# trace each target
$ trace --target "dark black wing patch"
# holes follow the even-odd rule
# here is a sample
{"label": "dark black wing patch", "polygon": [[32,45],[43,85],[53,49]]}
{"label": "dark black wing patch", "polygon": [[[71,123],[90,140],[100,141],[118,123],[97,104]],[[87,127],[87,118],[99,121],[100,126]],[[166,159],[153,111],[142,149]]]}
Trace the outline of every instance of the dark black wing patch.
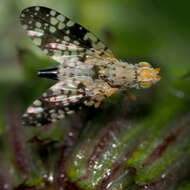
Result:
{"label": "dark black wing patch", "polygon": [[68,61],[74,57],[77,57],[84,61],[88,57],[95,57],[99,56],[100,58],[106,56],[112,56],[112,52],[93,34],[79,24],[75,23],[68,18],[59,13],[54,10],[45,7],[41,7],[37,6],[38,7],[30,7],[23,10],[20,16],[20,20],[23,27],[27,33],[32,39],[37,46],[41,48],[43,52],[52,58],[61,63]]}

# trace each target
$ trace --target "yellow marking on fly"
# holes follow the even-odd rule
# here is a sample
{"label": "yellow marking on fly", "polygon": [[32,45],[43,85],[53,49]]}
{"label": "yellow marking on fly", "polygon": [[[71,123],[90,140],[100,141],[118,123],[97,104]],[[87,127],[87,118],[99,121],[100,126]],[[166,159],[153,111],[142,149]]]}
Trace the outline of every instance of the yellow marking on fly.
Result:
{"label": "yellow marking on fly", "polygon": [[[97,101],[94,105],[95,108],[98,108],[102,101],[103,100],[105,99],[105,95],[107,97],[109,97],[114,94],[114,93],[118,91],[118,88],[110,88],[106,90],[105,91],[98,95],[96,95],[93,97],[91,98]],[[100,90],[102,90],[101,88]]]}
{"label": "yellow marking on fly", "polygon": [[137,71],[137,82],[141,85],[139,86],[143,88],[147,88],[149,87],[153,84],[159,81],[161,78],[158,74],[160,70],[160,68],[155,68],[157,69],[152,68],[150,64],[146,62],[141,62],[138,64]]}

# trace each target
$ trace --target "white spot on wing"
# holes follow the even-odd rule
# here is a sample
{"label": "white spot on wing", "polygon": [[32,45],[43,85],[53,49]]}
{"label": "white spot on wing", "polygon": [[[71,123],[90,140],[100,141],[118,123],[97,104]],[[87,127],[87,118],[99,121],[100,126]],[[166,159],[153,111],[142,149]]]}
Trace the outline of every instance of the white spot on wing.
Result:
{"label": "white spot on wing", "polygon": [[72,42],[76,45],[79,45],[80,43],[79,42],[75,40],[75,41]]}
{"label": "white spot on wing", "polygon": [[58,28],[59,29],[61,30],[65,28],[65,24],[63,23],[59,23]]}
{"label": "white spot on wing", "polygon": [[33,41],[35,45],[40,46],[42,41],[41,38],[35,38]]}
{"label": "white spot on wing", "polygon": [[66,18],[62,15],[58,15],[57,18],[59,21],[63,22],[65,19]]}
{"label": "white spot on wing", "polygon": [[58,119],[62,119],[66,116],[63,114],[59,115],[57,117]]}
{"label": "white spot on wing", "polygon": [[68,36],[64,36],[64,40],[68,42],[70,41],[70,37]]}
{"label": "white spot on wing", "polygon": [[52,25],[56,25],[58,22],[58,20],[53,17],[51,17],[50,22]]}
{"label": "white spot on wing", "polygon": [[53,10],[51,10],[50,13],[51,16],[55,16],[56,14],[57,13]]}
{"label": "white spot on wing", "polygon": [[102,42],[98,42],[97,46],[98,44],[98,48],[99,47],[103,49],[106,47]]}
{"label": "white spot on wing", "polygon": [[42,25],[40,22],[36,22],[36,27],[40,28]]}
{"label": "white spot on wing", "polygon": [[68,114],[71,115],[69,114],[74,114],[75,112],[71,110],[66,113]]}
{"label": "white spot on wing", "polygon": [[67,26],[70,27],[74,25],[74,22],[70,20],[67,22]]}
{"label": "white spot on wing", "polygon": [[88,40],[89,39],[93,41],[94,42],[98,41],[97,40],[96,36],[89,32],[84,36],[84,40]]}
{"label": "white spot on wing", "polygon": [[41,106],[41,101],[39,100],[35,100],[33,104],[36,106]]}
{"label": "white spot on wing", "polygon": [[49,30],[52,34],[53,33],[56,31],[56,28],[52,26],[50,26]]}
{"label": "white spot on wing", "polygon": [[35,114],[41,112],[43,112],[43,108],[39,107],[34,107],[32,106],[27,109],[27,113],[31,114]]}
{"label": "white spot on wing", "polygon": [[67,29],[66,34],[69,34],[70,32],[70,30],[68,30]]}
{"label": "white spot on wing", "polygon": [[40,37],[44,34],[42,30],[39,31],[27,30],[28,35],[32,37],[37,36],[35,37]]}
{"label": "white spot on wing", "polygon": [[40,10],[40,7],[35,7],[35,10],[38,11]]}

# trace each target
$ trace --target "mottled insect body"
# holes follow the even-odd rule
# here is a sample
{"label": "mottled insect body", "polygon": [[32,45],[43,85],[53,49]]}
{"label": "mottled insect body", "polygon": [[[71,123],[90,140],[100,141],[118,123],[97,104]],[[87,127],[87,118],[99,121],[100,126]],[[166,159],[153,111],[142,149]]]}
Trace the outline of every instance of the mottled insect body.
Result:
{"label": "mottled insect body", "polygon": [[102,43],[96,36],[80,25],[72,21],[54,10],[44,7],[30,7],[23,10],[20,17],[22,26],[37,46],[41,48],[43,52],[56,61],[61,64],[56,68],[42,70],[38,72],[39,76],[59,81],[54,86],[49,89],[29,107],[23,117],[23,124],[38,126],[50,123],[62,119],[67,115],[72,114],[86,106],[93,106],[98,107],[103,99],[110,96],[118,90],[125,90],[128,88],[146,88],[160,80],[159,72],[159,68],[155,69],[147,62],[141,62],[137,64],[131,64],[117,60],[107,46]]}
{"label": "mottled insect body", "polygon": [[84,67],[75,65],[75,63],[73,67],[65,67],[64,65],[60,65],[57,73],[58,79],[63,81],[68,78],[81,79],[84,77],[89,80],[93,79],[93,82],[106,82],[113,88],[125,89],[128,88],[144,88],[148,87],[152,84],[156,83],[160,78],[157,74],[159,73],[159,69],[153,69],[149,63],[145,62],[141,62],[138,64],[130,64],[126,62],[122,62],[117,60],[118,59],[112,59],[104,60],[104,63],[99,62],[97,63],[86,65]]}

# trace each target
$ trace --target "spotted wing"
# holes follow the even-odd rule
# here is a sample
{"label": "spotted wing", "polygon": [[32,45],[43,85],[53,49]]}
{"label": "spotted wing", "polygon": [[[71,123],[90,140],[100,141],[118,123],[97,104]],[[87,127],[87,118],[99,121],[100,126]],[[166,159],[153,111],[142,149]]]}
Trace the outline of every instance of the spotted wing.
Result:
{"label": "spotted wing", "polygon": [[84,107],[93,105],[96,107],[98,107],[102,100],[110,96],[119,89],[112,88],[106,83],[101,82],[96,85],[93,81],[85,81],[87,80],[80,81],[76,81],[71,79],[69,80],[61,81],[57,83],[45,92],[41,97],[34,101],[32,105],[28,108],[25,114],[24,113],[22,118],[23,122],[23,125],[28,126],[39,126],[54,122],[58,120],[62,119],[67,115],[72,114],[77,111]]}
{"label": "spotted wing", "polygon": [[60,119],[62,119],[67,115],[71,114],[78,110],[82,106],[83,106],[82,102],[85,100],[89,100],[85,92],[85,89],[81,88],[80,89],[80,85],[77,86],[70,81],[66,81],[64,82],[59,82],[57,83],[45,92],[41,97],[34,101],[32,105],[30,106],[22,117],[23,125],[28,126],[39,126],[54,122]]}
{"label": "spotted wing", "polygon": [[54,10],[45,7],[33,6],[35,7],[30,7],[23,10],[20,16],[21,23],[29,36],[31,37],[35,44],[43,50],[43,52],[55,60],[60,63],[70,63],[74,61],[78,61],[84,63],[88,59],[92,59],[96,58],[103,59],[103,57],[113,57],[112,53],[96,36],[80,25],[72,21],[68,18]]}

